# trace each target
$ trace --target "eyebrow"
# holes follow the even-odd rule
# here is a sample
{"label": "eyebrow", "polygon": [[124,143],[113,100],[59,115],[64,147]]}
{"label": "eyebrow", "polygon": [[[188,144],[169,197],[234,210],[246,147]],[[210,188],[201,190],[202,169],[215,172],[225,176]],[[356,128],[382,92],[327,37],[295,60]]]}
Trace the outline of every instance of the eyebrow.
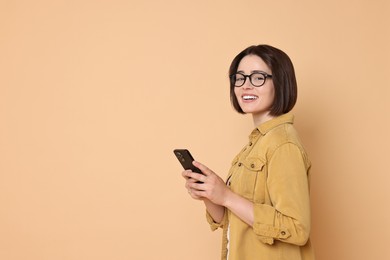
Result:
{"label": "eyebrow", "polygon": [[[250,73],[250,74],[255,73],[261,73],[259,72],[264,73],[269,74],[267,72],[260,70],[252,70]],[[238,71],[235,73],[240,73],[244,74],[244,71]]]}

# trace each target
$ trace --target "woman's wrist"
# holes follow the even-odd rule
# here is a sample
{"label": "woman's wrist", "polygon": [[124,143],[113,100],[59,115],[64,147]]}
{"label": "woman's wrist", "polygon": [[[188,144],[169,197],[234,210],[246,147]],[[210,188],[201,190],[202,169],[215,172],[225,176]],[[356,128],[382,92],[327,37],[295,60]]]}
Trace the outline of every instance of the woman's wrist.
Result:
{"label": "woman's wrist", "polygon": [[230,208],[234,200],[234,196],[236,195],[234,192],[229,189],[227,189],[227,190],[224,197],[223,198],[221,206],[228,208]]}

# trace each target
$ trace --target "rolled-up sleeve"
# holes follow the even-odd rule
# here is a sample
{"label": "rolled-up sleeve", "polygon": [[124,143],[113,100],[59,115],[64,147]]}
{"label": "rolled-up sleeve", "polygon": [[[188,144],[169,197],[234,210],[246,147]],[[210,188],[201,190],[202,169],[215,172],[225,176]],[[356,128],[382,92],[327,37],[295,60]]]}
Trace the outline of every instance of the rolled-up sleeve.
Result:
{"label": "rolled-up sleeve", "polygon": [[221,222],[219,223],[215,222],[214,220],[208,211],[206,211],[206,219],[209,224],[212,231],[214,231],[219,228],[223,228],[226,221],[226,210],[225,210],[223,218]]}
{"label": "rolled-up sleeve", "polygon": [[304,154],[297,145],[290,143],[286,143],[277,148],[269,160],[267,184],[269,194],[272,205],[262,204],[254,204],[254,221],[253,228],[260,241],[269,244],[273,244],[275,239],[288,243],[299,245],[305,245],[309,237],[310,229],[310,210],[309,187],[309,178],[308,173],[310,166],[306,159]]}

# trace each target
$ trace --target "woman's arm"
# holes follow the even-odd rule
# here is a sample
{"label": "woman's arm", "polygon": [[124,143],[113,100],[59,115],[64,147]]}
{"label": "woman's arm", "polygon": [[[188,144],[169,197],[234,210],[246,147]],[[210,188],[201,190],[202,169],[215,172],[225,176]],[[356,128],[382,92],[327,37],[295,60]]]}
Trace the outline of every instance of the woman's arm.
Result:
{"label": "woman's arm", "polygon": [[230,210],[232,212],[238,217],[250,226],[253,226],[254,220],[254,204],[250,201],[243,197],[233,192],[230,192],[230,193],[225,200],[224,206]]}
{"label": "woman's arm", "polygon": [[188,192],[193,199],[199,200],[203,200],[204,203],[206,207],[207,212],[208,212],[214,221],[216,223],[220,223],[223,219],[225,212],[225,207],[221,205],[216,204],[204,197],[202,197],[197,194],[197,190],[193,189],[192,186],[199,180],[198,178],[204,175],[202,175],[198,173],[194,173],[190,170],[187,170],[182,172],[182,176],[186,179],[186,183],[185,187],[187,188]]}
{"label": "woman's arm", "polygon": [[253,225],[254,231],[258,236],[263,238],[266,243],[272,244],[275,239],[280,241],[297,245],[305,245],[309,237],[310,231],[310,209],[309,186],[309,172],[310,164],[303,150],[295,144],[291,143],[287,143],[278,147],[273,153],[269,159],[267,184],[271,205],[263,204],[254,204],[254,216],[255,221]]}
{"label": "woman's arm", "polygon": [[221,223],[223,219],[225,212],[225,207],[215,204],[208,199],[206,198],[203,199],[207,211],[216,223]]}
{"label": "woman's arm", "polygon": [[[231,191],[222,179],[212,171],[205,166],[197,162],[193,162],[205,175],[201,175],[196,173],[187,172],[185,176],[197,180],[187,185],[193,195],[200,199],[207,199],[214,204],[228,209],[238,217],[249,225],[253,227],[254,231],[264,243],[272,244],[275,239],[285,242],[298,245],[304,245],[309,237],[310,229],[310,208],[307,170],[300,150],[296,145],[288,144],[280,147],[274,154],[269,166],[269,177],[267,183],[273,206],[264,204],[255,204],[243,197]],[[198,180],[205,183],[196,183]]]}
{"label": "woman's arm", "polygon": [[[189,190],[191,195],[194,199],[203,199],[207,210],[214,220],[218,223],[223,219],[225,208],[227,208],[250,226],[252,226],[254,221],[254,214],[253,203],[230,190],[222,179],[211,170],[202,164],[195,161],[194,165],[202,171],[203,175],[189,171],[183,172],[183,176],[188,179],[186,186]],[[197,183],[197,181],[204,182],[202,183]]]}

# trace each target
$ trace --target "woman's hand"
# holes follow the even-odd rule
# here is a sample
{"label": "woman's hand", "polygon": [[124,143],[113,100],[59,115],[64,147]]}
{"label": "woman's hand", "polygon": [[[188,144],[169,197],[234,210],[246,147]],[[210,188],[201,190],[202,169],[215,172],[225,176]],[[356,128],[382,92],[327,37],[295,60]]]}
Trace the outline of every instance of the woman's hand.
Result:
{"label": "woman's hand", "polygon": [[[216,174],[211,170],[204,165],[198,162],[194,161],[192,164],[201,170],[203,174],[196,173],[191,171],[183,171],[182,176],[187,180],[185,186],[188,190],[192,198],[200,200],[201,199],[207,199],[215,204],[219,205],[224,206],[228,196],[232,193],[230,189],[226,186],[224,181]],[[197,183],[198,181],[203,183]]]}
{"label": "woman's hand", "polygon": [[192,172],[191,170],[187,170],[182,172],[182,176],[186,179],[186,183],[185,186],[188,191],[189,195],[194,199],[198,200],[202,200],[202,198],[194,194],[193,190],[190,188],[192,185],[192,184],[197,182],[198,180],[194,178],[190,177],[193,174],[200,175],[202,174]]}
{"label": "woman's hand", "polygon": [[[211,170],[199,162],[194,161],[193,165],[200,169],[203,174],[196,173],[191,171],[183,171],[182,175],[187,180],[185,185],[192,198],[204,201],[208,212],[210,213],[212,217],[217,223],[221,222],[224,215],[225,208],[228,209],[249,225],[253,227],[254,217],[254,206],[252,202],[230,190],[222,179]],[[204,183],[196,183],[199,181]]]}

